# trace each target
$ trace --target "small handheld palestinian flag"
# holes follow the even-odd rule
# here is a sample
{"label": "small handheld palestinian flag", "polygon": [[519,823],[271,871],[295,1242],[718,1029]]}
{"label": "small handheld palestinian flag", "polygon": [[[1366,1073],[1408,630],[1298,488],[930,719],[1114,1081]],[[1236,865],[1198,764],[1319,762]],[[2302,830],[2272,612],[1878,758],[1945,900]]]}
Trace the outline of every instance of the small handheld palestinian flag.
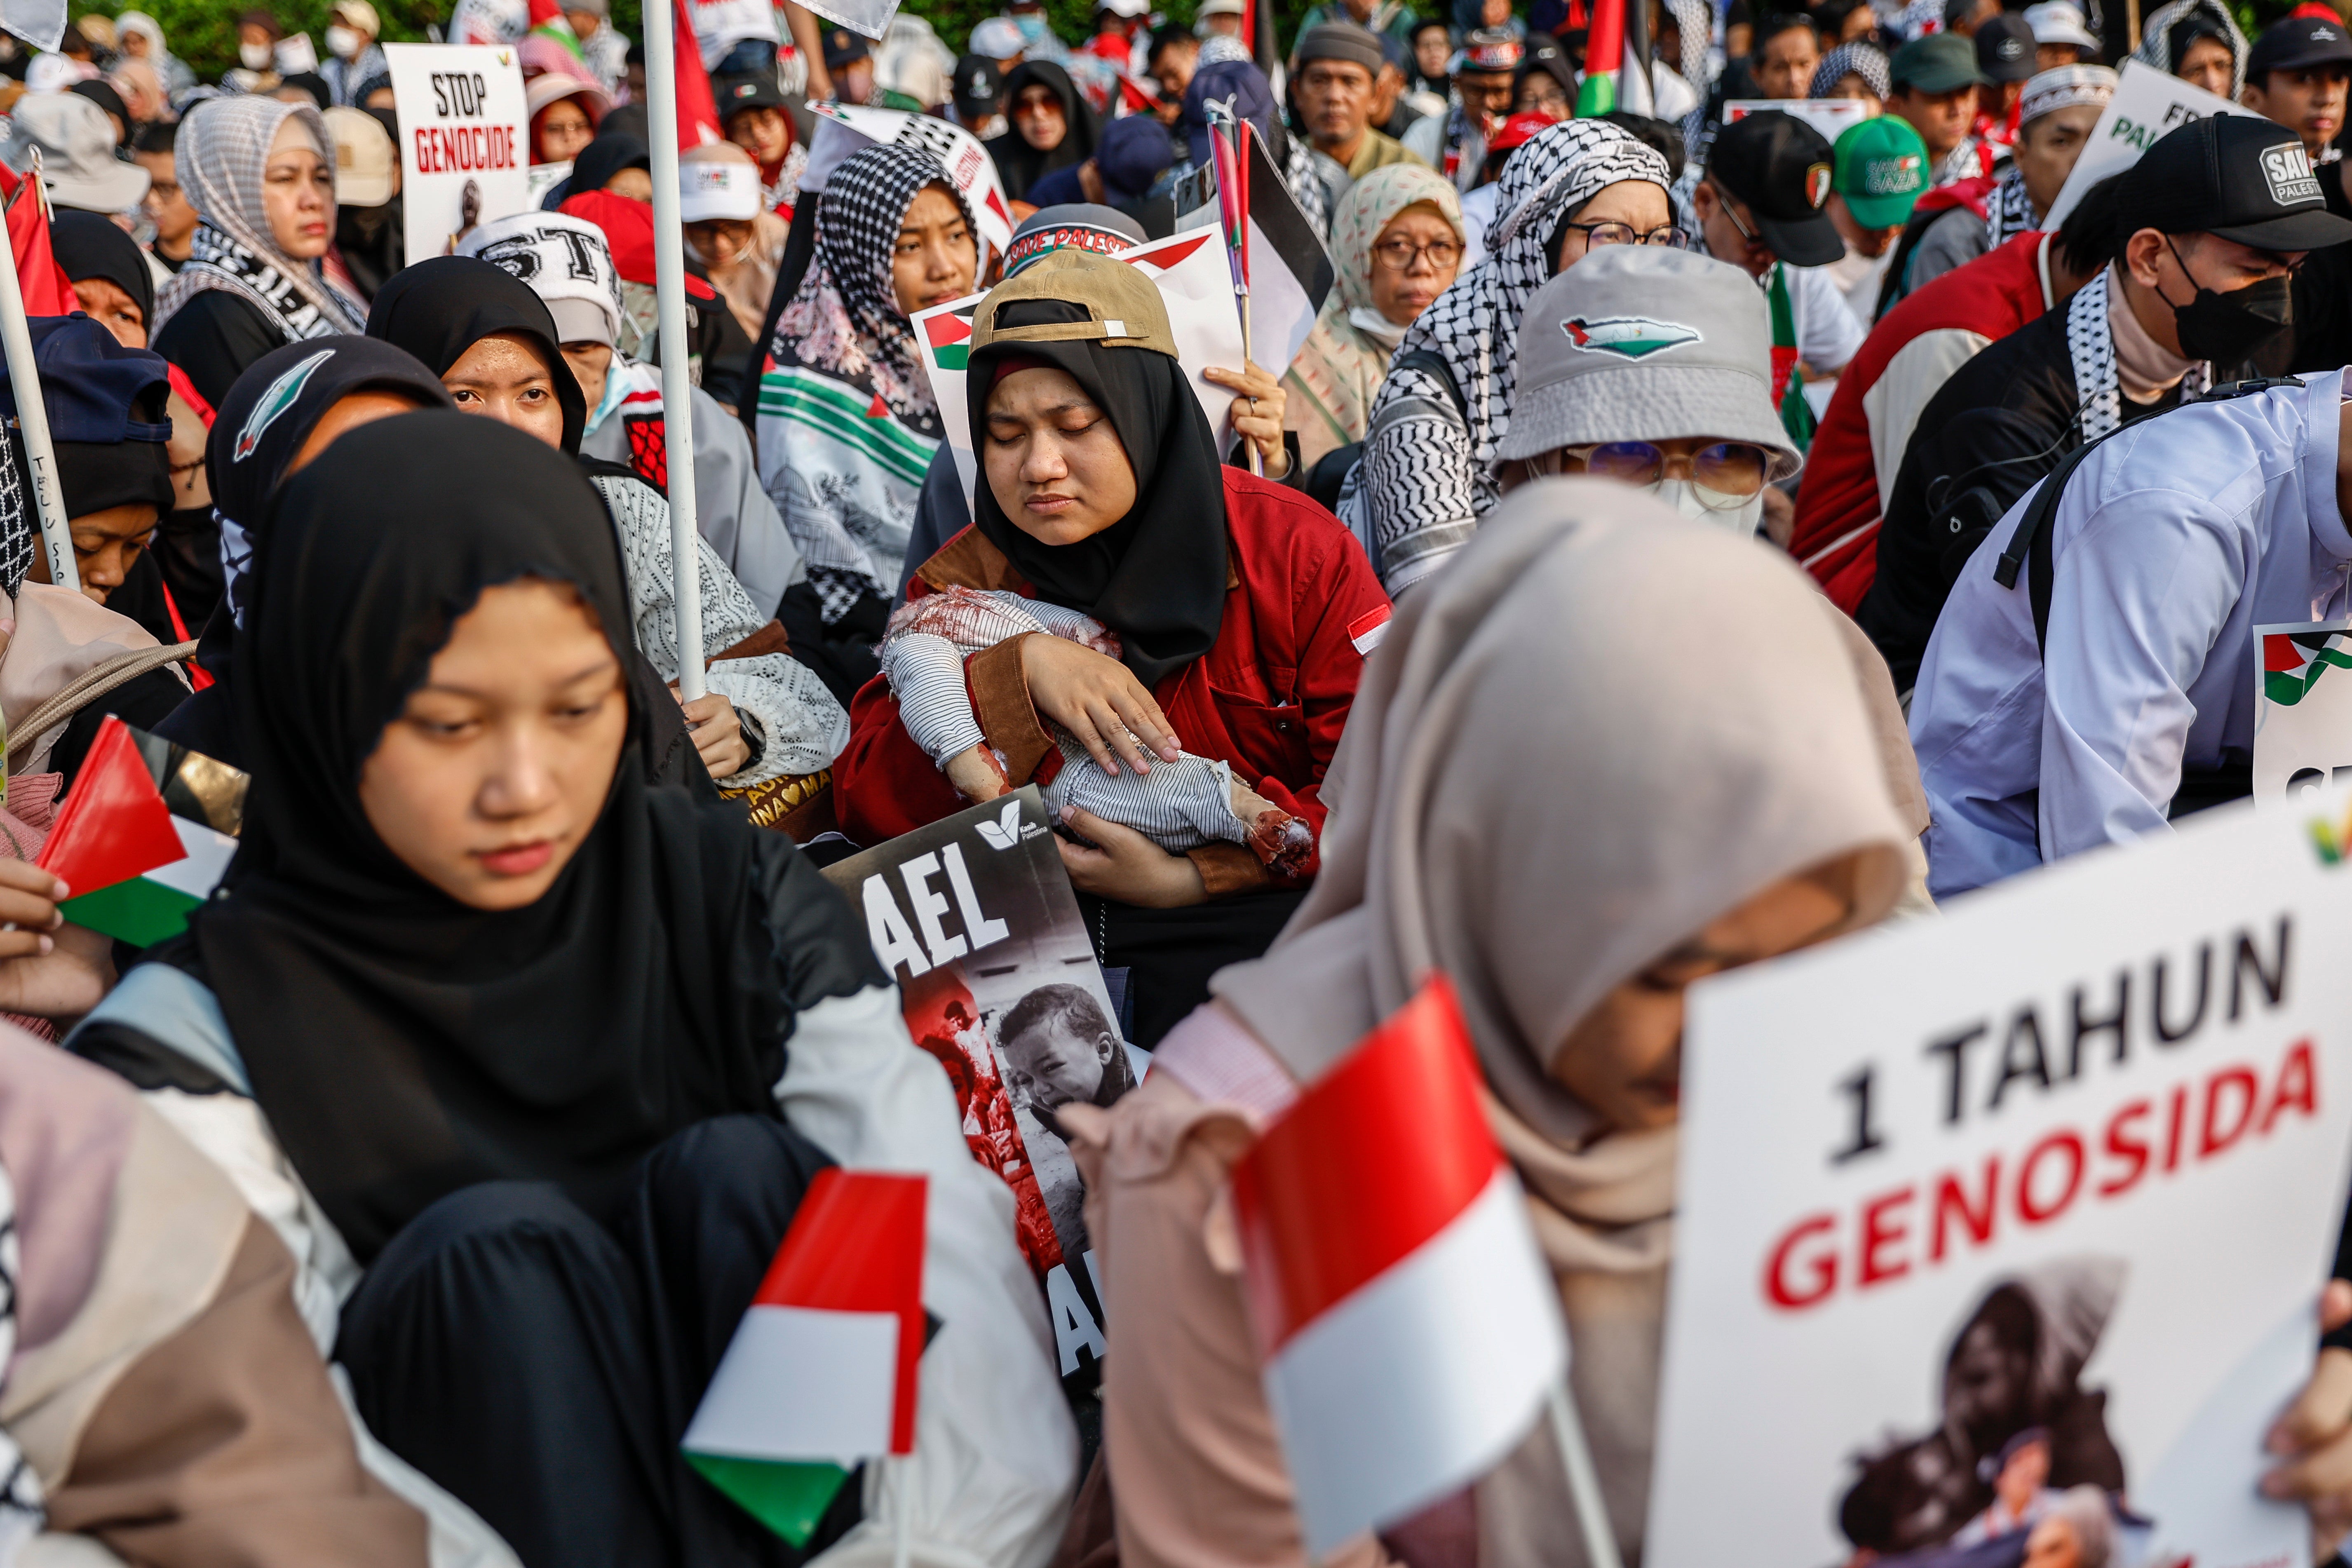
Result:
{"label": "small handheld palestinian flag", "polygon": [[960,310],[951,309],[926,319],[923,325],[927,345],[935,363],[941,369],[958,372],[968,372],[972,305],[966,305]]}
{"label": "small handheld palestinian flag", "polygon": [[551,38],[562,44],[576,59],[583,58],[580,41],[557,0],[529,0],[530,35]]}
{"label": "small handheld palestinian flag", "polygon": [[1584,75],[1579,89],[1576,109],[1577,118],[1594,118],[1609,113],[1619,108],[1619,79],[1622,61],[1626,18],[1626,0],[1593,0],[1585,58]]}
{"label": "small handheld palestinian flag", "polygon": [[921,1298],[927,1184],[924,1176],[831,1169],[816,1176],[680,1444],[687,1458],[706,1479],[793,1545],[804,1545],[853,1467],[870,1457],[911,1454],[915,1437],[918,1364],[928,1330]]}
{"label": "small handheld palestinian flag", "polygon": [[208,899],[236,851],[248,776],[217,761],[146,733],[110,715],[103,721],[37,862],[67,883],[74,894],[60,906],[65,920],[138,946],[149,946],[185,931],[188,913]]}
{"label": "small handheld palestinian flag", "polygon": [[2300,702],[2328,667],[2352,668],[2352,635],[2341,630],[2316,629],[2313,631],[2286,634],[2267,631],[2262,637],[2263,692],[2270,701],[2287,707]]}

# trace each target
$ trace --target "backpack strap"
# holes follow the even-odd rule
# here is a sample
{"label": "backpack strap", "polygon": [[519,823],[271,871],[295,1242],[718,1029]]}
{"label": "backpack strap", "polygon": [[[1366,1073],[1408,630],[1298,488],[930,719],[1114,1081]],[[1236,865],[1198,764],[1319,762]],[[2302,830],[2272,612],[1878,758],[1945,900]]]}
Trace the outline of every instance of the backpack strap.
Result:
{"label": "backpack strap", "polygon": [[1469,421],[1466,398],[1444,357],[1434,350],[1423,347],[1397,355],[1391,362],[1390,374],[1403,369],[1415,369],[1430,374],[1440,382],[1466,427]]}

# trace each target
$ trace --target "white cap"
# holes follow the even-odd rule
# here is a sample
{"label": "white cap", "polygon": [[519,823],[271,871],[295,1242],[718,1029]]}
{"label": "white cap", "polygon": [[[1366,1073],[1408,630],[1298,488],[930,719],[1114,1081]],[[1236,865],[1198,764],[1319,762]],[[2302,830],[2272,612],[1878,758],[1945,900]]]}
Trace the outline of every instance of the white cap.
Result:
{"label": "white cap", "polygon": [[2020,100],[2020,126],[2062,109],[2083,106],[2104,110],[2120,85],[2117,72],[2098,65],[2071,65],[2039,73],[2027,80]]}
{"label": "white cap", "polygon": [[681,222],[718,219],[754,220],[761,211],[762,194],[760,170],[748,153],[730,142],[698,146],[681,154],[679,162]]}
{"label": "white cap", "polygon": [[2084,13],[2069,0],[2042,0],[2025,8],[2024,18],[2037,44],[2070,44],[2086,49],[2096,49],[2098,39],[2088,31]]}
{"label": "white cap", "polygon": [[394,196],[393,172],[396,163],[396,151],[386,129],[373,115],[358,109],[338,106],[322,111],[335,144],[336,197],[339,205],[371,208],[385,205]]}
{"label": "white cap", "polygon": [[1025,52],[1025,43],[1018,26],[1008,17],[997,16],[984,20],[974,26],[969,41],[971,53],[1001,60]]}
{"label": "white cap", "polygon": [[622,315],[620,282],[604,232],[594,224],[571,215],[540,211],[515,215],[480,224],[457,243],[455,254],[477,257],[505,268],[530,287],[549,306],[562,342],[593,342],[611,345],[616,342]]}
{"label": "white cap", "polygon": [[1097,10],[1106,10],[1123,18],[1131,19],[1145,16],[1150,8],[1150,0],[1097,0]]}

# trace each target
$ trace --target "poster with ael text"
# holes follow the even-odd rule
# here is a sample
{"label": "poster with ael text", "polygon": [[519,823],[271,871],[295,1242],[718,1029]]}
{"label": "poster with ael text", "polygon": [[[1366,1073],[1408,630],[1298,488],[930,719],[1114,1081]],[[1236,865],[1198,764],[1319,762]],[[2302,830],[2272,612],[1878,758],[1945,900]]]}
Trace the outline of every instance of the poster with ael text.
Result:
{"label": "poster with ael text", "polygon": [[1949,1565],[2102,1561],[2129,1568],[2301,1568],[2311,1528],[2300,1510],[2262,1497],[2265,1434],[2315,1365],[2317,1300],[2338,1247],[2352,1140],[2352,796],[2337,790],[2296,810],[2220,809],[2137,845],[2090,853],[1950,902],[1942,911],[1705,982],[1692,991],[1685,1031],[1677,1220],[1646,1563]]}

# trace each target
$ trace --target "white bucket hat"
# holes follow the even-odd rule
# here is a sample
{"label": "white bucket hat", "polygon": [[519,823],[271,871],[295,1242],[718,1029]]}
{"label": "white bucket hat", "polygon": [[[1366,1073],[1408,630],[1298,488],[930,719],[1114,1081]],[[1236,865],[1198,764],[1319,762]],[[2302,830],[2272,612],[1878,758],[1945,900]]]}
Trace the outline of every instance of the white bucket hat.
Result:
{"label": "white bucket hat", "polygon": [[45,184],[53,201],[63,206],[110,214],[126,212],[138,205],[147,193],[152,179],[144,167],[115,157],[116,135],[106,111],[90,100],[76,93],[26,95],[11,111],[7,141],[0,146],[0,156],[19,172],[29,170],[35,148],[39,151]]}

